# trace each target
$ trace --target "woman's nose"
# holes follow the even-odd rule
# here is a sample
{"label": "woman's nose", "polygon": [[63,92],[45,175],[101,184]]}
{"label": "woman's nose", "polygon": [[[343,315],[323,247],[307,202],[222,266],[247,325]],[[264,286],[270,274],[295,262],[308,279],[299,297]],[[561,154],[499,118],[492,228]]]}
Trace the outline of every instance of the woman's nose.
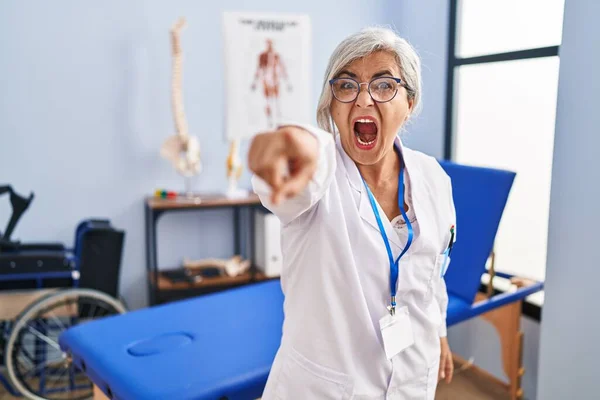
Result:
{"label": "woman's nose", "polygon": [[363,108],[371,106],[374,104],[373,100],[368,90],[368,86],[365,84],[361,84],[359,87],[359,92],[356,101],[356,105],[359,107]]}

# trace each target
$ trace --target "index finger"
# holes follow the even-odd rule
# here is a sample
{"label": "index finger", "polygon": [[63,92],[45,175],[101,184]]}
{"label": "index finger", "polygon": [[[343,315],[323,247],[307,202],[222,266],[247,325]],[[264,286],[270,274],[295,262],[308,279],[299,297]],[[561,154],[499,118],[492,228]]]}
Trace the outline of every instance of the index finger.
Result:
{"label": "index finger", "polygon": [[287,180],[283,183],[278,191],[277,196],[278,201],[280,201],[282,197],[287,198],[294,196],[301,192],[307,186],[309,181],[311,178],[311,168],[307,165],[303,165],[300,169],[296,170],[294,174],[290,175]]}

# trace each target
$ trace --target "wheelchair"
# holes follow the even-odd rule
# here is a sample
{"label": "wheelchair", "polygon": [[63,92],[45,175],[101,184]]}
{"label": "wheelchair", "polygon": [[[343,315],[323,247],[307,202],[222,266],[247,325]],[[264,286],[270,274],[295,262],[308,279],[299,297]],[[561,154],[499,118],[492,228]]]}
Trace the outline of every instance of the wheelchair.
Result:
{"label": "wheelchair", "polygon": [[[19,220],[30,205],[34,197],[33,193],[26,197],[17,194],[10,185],[0,186],[0,196],[9,193],[12,213],[4,233],[0,232],[0,295],[7,294],[10,298],[19,292],[32,293],[35,298],[15,316],[7,320],[0,316],[0,382],[11,395],[37,400],[88,399],[93,397],[93,386],[83,371],[77,368],[68,355],[59,349],[58,338],[62,332],[76,325],[96,319],[125,313],[127,309],[124,302],[118,298],[118,280],[125,232],[115,229],[107,219],[87,219],[80,222],[76,228],[73,248],[67,248],[63,243],[23,243],[10,239]],[[48,293],[35,296],[43,291]]]}

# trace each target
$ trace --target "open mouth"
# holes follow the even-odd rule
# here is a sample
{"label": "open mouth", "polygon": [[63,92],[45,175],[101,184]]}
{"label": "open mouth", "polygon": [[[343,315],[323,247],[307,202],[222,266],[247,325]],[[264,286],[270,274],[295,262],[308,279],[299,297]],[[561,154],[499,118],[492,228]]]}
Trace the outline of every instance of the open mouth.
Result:
{"label": "open mouth", "polygon": [[372,148],[375,144],[377,137],[378,130],[377,125],[374,120],[370,119],[363,118],[361,119],[357,119],[354,123],[354,133],[356,138],[357,144],[360,148],[367,149]]}

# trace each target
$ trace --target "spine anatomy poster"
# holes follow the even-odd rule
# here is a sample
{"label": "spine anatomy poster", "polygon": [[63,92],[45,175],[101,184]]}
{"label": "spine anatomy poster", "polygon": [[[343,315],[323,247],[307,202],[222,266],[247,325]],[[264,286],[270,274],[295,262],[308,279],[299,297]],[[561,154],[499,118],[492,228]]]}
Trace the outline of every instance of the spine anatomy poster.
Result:
{"label": "spine anatomy poster", "polygon": [[274,129],[281,123],[292,121],[302,123],[310,122],[310,70],[311,66],[310,53],[310,21],[308,16],[291,14],[225,12],[223,18],[224,26],[226,130],[226,140],[250,138],[257,133]]}

